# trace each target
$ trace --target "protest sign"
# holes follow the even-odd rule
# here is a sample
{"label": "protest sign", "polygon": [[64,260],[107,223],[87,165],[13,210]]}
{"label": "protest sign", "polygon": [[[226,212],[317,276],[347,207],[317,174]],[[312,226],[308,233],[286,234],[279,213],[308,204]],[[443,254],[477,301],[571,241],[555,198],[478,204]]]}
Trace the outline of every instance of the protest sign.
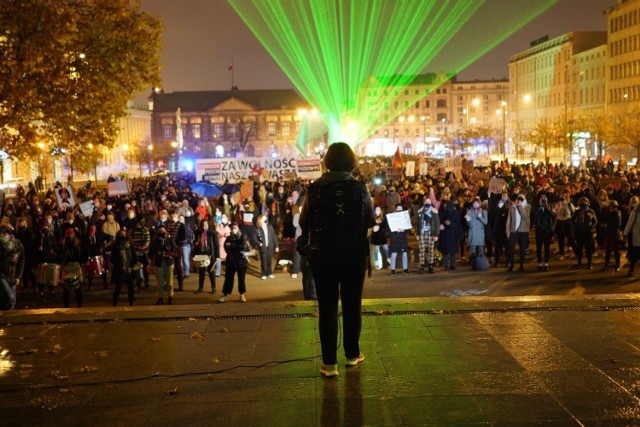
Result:
{"label": "protest sign", "polygon": [[126,181],[117,181],[108,183],[107,188],[108,195],[109,197],[129,194],[129,189],[128,185]]}
{"label": "protest sign", "polygon": [[390,229],[392,232],[397,231],[411,230],[411,222],[408,210],[403,211],[395,212],[386,214],[386,218]]}

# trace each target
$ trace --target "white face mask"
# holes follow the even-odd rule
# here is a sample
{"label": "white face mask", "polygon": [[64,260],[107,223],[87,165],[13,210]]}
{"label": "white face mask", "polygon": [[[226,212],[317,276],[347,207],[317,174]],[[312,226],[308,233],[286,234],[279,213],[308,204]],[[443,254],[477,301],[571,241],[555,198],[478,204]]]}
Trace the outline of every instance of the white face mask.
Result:
{"label": "white face mask", "polygon": [[504,203],[501,199],[498,203],[498,207],[501,208],[504,206]]}
{"label": "white face mask", "polygon": [[164,215],[163,216],[162,214],[161,219],[163,222],[166,221],[167,221],[168,217]]}
{"label": "white face mask", "polygon": [[134,219],[135,217],[135,213],[129,213],[128,216],[129,219]]}
{"label": "white face mask", "polygon": [[478,202],[474,202],[473,205],[474,208],[477,209],[481,206],[480,205]]}
{"label": "white face mask", "polygon": [[381,213],[381,209],[375,209],[375,215],[380,215]]}

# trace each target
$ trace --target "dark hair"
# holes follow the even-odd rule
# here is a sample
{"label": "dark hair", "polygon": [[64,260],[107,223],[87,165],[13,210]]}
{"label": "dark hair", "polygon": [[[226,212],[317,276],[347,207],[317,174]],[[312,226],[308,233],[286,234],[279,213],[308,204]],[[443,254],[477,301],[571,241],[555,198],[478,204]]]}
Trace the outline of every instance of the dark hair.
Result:
{"label": "dark hair", "polygon": [[327,169],[331,171],[339,171],[350,172],[355,169],[357,160],[355,154],[349,145],[343,142],[337,142],[330,145],[329,148],[324,157],[324,164]]}

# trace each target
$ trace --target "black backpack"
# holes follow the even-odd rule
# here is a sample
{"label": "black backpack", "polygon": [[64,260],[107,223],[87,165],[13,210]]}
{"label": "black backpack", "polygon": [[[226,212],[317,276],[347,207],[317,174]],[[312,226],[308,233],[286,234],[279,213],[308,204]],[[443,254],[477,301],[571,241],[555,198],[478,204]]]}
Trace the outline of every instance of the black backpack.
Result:
{"label": "black backpack", "polygon": [[315,211],[313,215],[314,220],[311,232],[311,249],[319,252],[320,259],[325,262],[351,261],[365,258],[368,252],[367,232],[368,222],[365,216],[365,197],[369,197],[366,188],[363,183],[355,180],[345,180],[313,185],[309,195],[314,198]]}

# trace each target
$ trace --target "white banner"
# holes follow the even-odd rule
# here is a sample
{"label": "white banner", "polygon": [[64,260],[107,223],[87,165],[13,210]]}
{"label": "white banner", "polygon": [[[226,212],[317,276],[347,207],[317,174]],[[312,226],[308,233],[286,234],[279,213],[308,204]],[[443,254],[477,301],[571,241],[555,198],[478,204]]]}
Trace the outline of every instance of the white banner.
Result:
{"label": "white banner", "polygon": [[196,159],[196,180],[206,180],[216,182],[223,182],[228,181],[232,183],[244,181],[250,179],[255,175],[262,175],[265,179],[272,181],[282,178],[288,179],[294,176],[311,179],[318,179],[321,175],[321,159],[309,159],[303,160],[289,157],[281,158],[226,158]]}
{"label": "white banner", "polygon": [[407,161],[405,167],[405,176],[410,177],[414,177],[415,175],[415,161]]}
{"label": "white banner", "polygon": [[128,185],[126,181],[115,181],[107,184],[107,188],[108,196],[110,197],[129,194],[129,189]]}
{"label": "white banner", "polygon": [[410,230],[411,228],[411,222],[408,210],[396,212],[386,214],[386,218],[389,226],[389,228],[392,232]]}

